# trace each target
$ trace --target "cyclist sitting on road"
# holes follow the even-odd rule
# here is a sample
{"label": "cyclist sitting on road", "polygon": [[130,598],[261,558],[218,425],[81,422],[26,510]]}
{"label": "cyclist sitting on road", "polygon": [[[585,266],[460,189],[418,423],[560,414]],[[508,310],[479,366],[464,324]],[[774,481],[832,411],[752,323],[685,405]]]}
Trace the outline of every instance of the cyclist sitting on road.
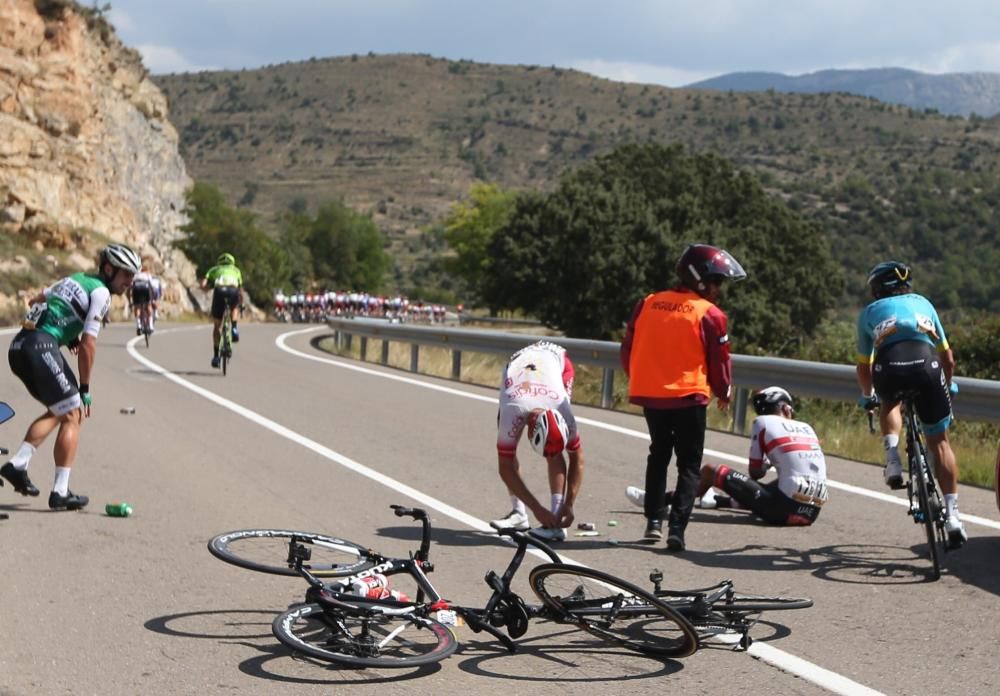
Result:
{"label": "cyclist sitting on road", "polygon": [[887,261],[877,265],[870,271],[867,282],[874,300],[860,314],[857,325],[858,366],[857,379],[862,392],[858,404],[868,411],[879,405],[879,417],[885,452],[885,480],[891,489],[903,488],[902,467],[898,447],[902,424],[900,398],[906,391],[917,391],[914,405],[932,457],[936,476],[944,496],[946,511],[945,528],[951,548],[959,548],[968,538],[959,516],[957,490],[958,466],[946,433],[952,420],[950,389],[955,362],[935,307],[925,297],[912,292],[911,268],[901,262]]}
{"label": "cyclist sitting on road", "polygon": [[136,322],[136,335],[142,335],[143,319],[145,318],[152,334],[155,329],[155,310],[159,296],[159,282],[149,270],[149,257],[143,256],[142,261],[142,268],[133,278],[132,283],[127,292],[127,296]]}
{"label": "cyclist sitting on road", "polygon": [[[55,477],[48,504],[51,509],[81,509],[89,503],[89,497],[74,494],[68,487],[72,465],[75,459],[83,416],[90,417],[92,400],[90,385],[96,353],[96,340],[111,303],[111,294],[123,295],[142,263],[134,251],[124,245],[110,244],[101,251],[97,274],[79,273],[63,278],[33,298],[21,330],[11,342],[8,357],[12,372],[19,377],[33,397],[47,407],[47,411],[31,424],[17,453],[0,470],[0,475],[22,495],[38,496],[39,491],[29,478],[27,468],[36,450],[57,426],[59,430],[54,451]],[[78,355],[79,383],[60,350],[60,346],[67,346]]]}
{"label": "cyclist sitting on road", "polygon": [[[564,541],[565,530],[575,519],[573,508],[582,481],[584,462],[580,439],[570,405],[574,368],[563,347],[541,340],[514,353],[505,368],[500,385],[497,444],[499,473],[508,490],[513,507],[508,516],[491,522],[494,526],[502,528],[530,529],[525,507],[531,509],[542,526],[530,532],[545,541]],[[526,425],[531,447],[547,460],[550,492],[550,508],[543,506],[528,489],[520,474],[516,448]],[[564,448],[568,453],[568,467],[563,452]]]}
{"label": "cyclist sitting on road", "polygon": [[[702,498],[713,486],[726,492],[743,507],[750,509],[756,516],[768,523],[791,526],[809,526],[815,521],[828,497],[825,458],[814,430],[810,425],[794,418],[793,399],[782,387],[772,386],[759,391],[752,397],[752,405],[757,415],[752,425],[749,459],[749,476],[724,465],[702,465],[698,493]],[[758,483],[772,465],[777,473],[777,479],[764,485]],[[703,497],[701,508],[711,507],[710,499]]]}
{"label": "cyclist sitting on road", "polygon": [[232,341],[238,343],[237,315],[242,297],[242,274],[235,264],[234,255],[222,252],[217,259],[217,265],[209,269],[201,283],[202,289],[207,289],[210,285],[214,288],[211,309],[213,320],[213,357],[211,362],[212,368],[219,368],[221,364],[219,349],[222,319],[225,311],[229,311],[232,323]]}
{"label": "cyclist sitting on road", "polygon": [[[757,416],[753,422],[749,456],[749,476],[724,465],[702,464],[697,492],[699,508],[723,507],[722,499],[717,503],[713,491],[718,487],[739,504],[767,523],[792,526],[807,526],[815,522],[822,506],[828,498],[825,458],[814,430],[809,424],[794,419],[793,398],[782,387],[773,386],[756,392],[751,401]],[[642,507],[644,494],[642,489],[630,486],[625,493],[629,500]],[[772,465],[777,473],[777,479],[767,484],[758,483]]]}

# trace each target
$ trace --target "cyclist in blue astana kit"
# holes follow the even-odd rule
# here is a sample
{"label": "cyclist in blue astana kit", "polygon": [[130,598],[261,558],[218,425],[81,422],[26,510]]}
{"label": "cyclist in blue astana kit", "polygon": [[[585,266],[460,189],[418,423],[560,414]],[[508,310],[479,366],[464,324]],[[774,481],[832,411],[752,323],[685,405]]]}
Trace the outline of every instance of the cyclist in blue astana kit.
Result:
{"label": "cyclist in blue astana kit", "polygon": [[232,341],[239,342],[239,336],[237,325],[237,314],[242,298],[242,275],[240,269],[236,267],[234,255],[227,253],[218,255],[217,265],[210,268],[201,283],[201,288],[206,289],[210,286],[214,288],[211,309],[211,314],[213,318],[213,357],[211,362],[212,368],[219,368],[221,363],[219,353],[219,342],[221,331],[221,323],[225,311],[229,311],[232,323]]}
{"label": "cyclist in blue astana kit", "polygon": [[867,410],[879,405],[881,431],[886,454],[884,478],[891,489],[903,488],[902,467],[898,447],[902,424],[899,395],[910,390],[918,391],[914,403],[934,464],[935,474],[944,495],[946,511],[945,527],[951,548],[959,548],[968,539],[959,514],[957,500],[958,466],[946,433],[952,420],[950,391],[955,361],[939,318],[934,306],[923,296],[912,292],[912,273],[908,265],[894,261],[877,264],[869,273],[868,284],[874,300],[862,311],[857,324],[857,342],[858,354],[857,379],[862,392],[858,404]]}
{"label": "cyclist in blue astana kit", "polygon": [[[124,245],[110,244],[101,251],[97,274],[77,273],[60,280],[33,298],[22,329],[11,342],[8,358],[12,372],[19,377],[33,397],[47,407],[47,411],[31,424],[17,453],[0,470],[0,476],[12,485],[16,493],[28,496],[39,496],[39,489],[31,482],[27,471],[31,458],[48,435],[59,426],[54,450],[55,480],[47,505],[55,510],[75,510],[87,505],[89,497],[75,494],[68,488],[71,468],[75,459],[83,416],[90,417],[92,400],[90,384],[96,353],[96,340],[110,306],[111,294],[123,295],[142,263],[134,251]],[[63,345],[78,355],[79,383],[60,350]]]}

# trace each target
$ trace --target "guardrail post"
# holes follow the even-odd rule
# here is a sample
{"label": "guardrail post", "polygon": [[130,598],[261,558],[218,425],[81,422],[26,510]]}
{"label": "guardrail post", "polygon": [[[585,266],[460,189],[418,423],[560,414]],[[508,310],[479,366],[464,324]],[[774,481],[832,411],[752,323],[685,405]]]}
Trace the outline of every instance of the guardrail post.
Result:
{"label": "guardrail post", "polygon": [[451,372],[452,379],[460,380],[461,372],[461,350],[453,350],[452,353],[452,374]]}
{"label": "guardrail post", "polygon": [[741,435],[745,433],[745,428],[749,390],[745,388],[737,388],[733,408],[733,421],[731,431]]}
{"label": "guardrail post", "polygon": [[335,348],[338,352],[341,350],[342,344],[342,334],[340,330],[336,330],[334,334],[334,338]]}
{"label": "guardrail post", "polygon": [[353,334],[347,334],[346,337],[346,348],[349,353],[352,350]]}
{"label": "guardrail post", "polygon": [[388,339],[383,339],[382,343],[381,358],[381,364],[386,365],[388,364],[389,356],[389,349],[390,343]]}
{"label": "guardrail post", "polygon": [[415,343],[411,344],[410,369],[411,372],[418,372],[419,354],[419,345]]}
{"label": "guardrail post", "polygon": [[610,368],[604,368],[602,377],[601,400],[601,407],[607,409],[611,408],[613,402],[614,370]]}
{"label": "guardrail post", "polygon": [[367,337],[363,335],[360,339],[360,361],[366,361],[367,343]]}

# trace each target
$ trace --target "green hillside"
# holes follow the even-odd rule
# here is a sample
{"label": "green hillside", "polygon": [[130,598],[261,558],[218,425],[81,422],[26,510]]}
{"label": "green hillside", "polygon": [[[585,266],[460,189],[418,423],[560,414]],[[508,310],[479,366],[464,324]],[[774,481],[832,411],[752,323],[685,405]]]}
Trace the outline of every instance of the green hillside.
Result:
{"label": "green hillside", "polygon": [[759,177],[768,191],[824,227],[836,257],[860,289],[864,271],[882,257],[895,256],[918,264],[921,287],[945,305],[1000,309],[1000,289],[992,276],[1000,256],[994,210],[999,203],[1000,125],[996,120],[947,117],[842,94],[725,93],[612,82],[574,71],[532,66],[501,66],[412,55],[371,55],[307,61],[245,71],[172,75],[155,78],[171,101],[171,118],[182,137],[182,151],[192,176],[218,185],[230,201],[258,212],[265,224],[297,201],[315,210],[320,203],[339,197],[360,210],[371,211],[377,224],[389,234],[397,264],[395,283],[405,287],[423,259],[442,253],[434,235],[421,235],[420,230],[434,223],[480,179],[517,190],[553,188],[562,172],[626,142],[678,142],[695,152],[716,152]]}

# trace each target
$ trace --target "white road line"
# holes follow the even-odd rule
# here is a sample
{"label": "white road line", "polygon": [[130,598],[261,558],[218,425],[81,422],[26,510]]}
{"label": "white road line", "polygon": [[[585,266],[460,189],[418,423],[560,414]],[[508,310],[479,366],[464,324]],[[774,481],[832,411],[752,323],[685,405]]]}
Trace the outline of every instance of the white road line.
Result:
{"label": "white road line", "polygon": [[[287,345],[286,339],[293,336],[320,330],[320,326],[280,334],[275,340],[276,345],[281,349],[296,356],[354,371],[471,399],[496,404],[496,397],[489,397],[382,371],[371,369],[346,360],[324,357],[302,352]],[[828,487],[902,506],[908,506],[908,499],[832,480],[827,479]],[[583,417],[576,417],[578,422],[601,429],[648,441],[648,433]],[[746,458],[711,449],[704,449],[705,454],[712,458],[737,464],[747,464]],[[1000,522],[979,516],[963,513],[961,520],[1000,531]]]}

